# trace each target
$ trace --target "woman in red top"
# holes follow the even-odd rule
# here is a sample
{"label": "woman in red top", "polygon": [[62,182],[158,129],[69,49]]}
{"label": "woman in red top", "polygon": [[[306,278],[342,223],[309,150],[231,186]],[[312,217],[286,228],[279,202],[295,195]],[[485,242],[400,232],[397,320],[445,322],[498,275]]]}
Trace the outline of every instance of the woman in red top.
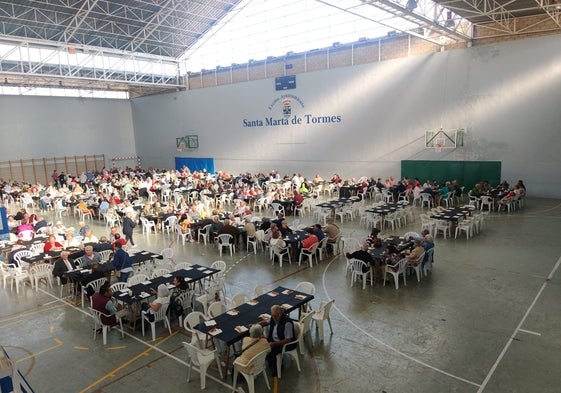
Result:
{"label": "woman in red top", "polygon": [[63,245],[56,241],[56,240],[55,236],[51,235],[46,243],[45,243],[43,251],[46,253],[50,251],[59,251],[63,249]]}

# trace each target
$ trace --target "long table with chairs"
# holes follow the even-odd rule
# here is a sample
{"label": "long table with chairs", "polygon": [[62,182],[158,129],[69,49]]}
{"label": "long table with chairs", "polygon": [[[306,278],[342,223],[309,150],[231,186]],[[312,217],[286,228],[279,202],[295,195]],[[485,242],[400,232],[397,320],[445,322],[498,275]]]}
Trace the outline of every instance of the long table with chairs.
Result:
{"label": "long table with chairs", "polygon": [[277,305],[281,306],[284,310],[286,315],[295,310],[300,310],[309,302],[314,299],[313,295],[297,291],[280,286],[263,294],[221,314],[212,319],[200,323],[195,328],[209,338],[220,340],[226,344],[225,362],[224,371],[228,370],[230,355],[230,346],[240,341],[245,337],[249,335],[249,327],[253,324],[263,322],[267,322],[270,318],[270,310],[272,306]]}
{"label": "long table with chairs", "polygon": [[[174,288],[173,283],[174,276],[179,276],[184,277],[185,282],[189,284],[193,290],[195,285],[202,285],[204,280],[213,276],[222,270],[196,264],[185,269],[181,269],[156,277],[147,280],[124,288],[113,294],[115,299],[128,305],[134,316],[138,315],[140,311],[140,303],[145,300],[148,301],[151,297],[155,296],[152,292],[153,289],[155,292],[160,284],[165,284],[171,290]],[[133,331],[136,329],[136,317],[131,327]]]}

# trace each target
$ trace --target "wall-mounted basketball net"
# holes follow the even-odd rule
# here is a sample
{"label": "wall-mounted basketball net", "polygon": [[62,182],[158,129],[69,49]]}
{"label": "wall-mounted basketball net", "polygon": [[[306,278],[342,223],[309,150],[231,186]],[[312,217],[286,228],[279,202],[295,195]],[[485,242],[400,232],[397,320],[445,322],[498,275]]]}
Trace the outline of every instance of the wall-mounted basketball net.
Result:
{"label": "wall-mounted basketball net", "polygon": [[187,135],[185,136],[176,138],[176,146],[177,150],[181,152],[187,149],[197,149],[199,146],[198,135]]}
{"label": "wall-mounted basketball net", "polygon": [[464,137],[465,131],[464,129],[446,130],[442,129],[436,130],[429,130],[425,131],[425,147],[433,149],[437,152],[440,152],[444,148],[452,149],[464,146]]}

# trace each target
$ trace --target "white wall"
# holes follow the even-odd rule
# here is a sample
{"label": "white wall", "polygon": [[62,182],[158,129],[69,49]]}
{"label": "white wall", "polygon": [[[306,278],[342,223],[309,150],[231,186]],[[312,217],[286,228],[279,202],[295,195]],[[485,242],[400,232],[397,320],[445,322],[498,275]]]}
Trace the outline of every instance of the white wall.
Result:
{"label": "white wall", "polygon": [[[561,41],[558,35],[465,49],[354,67],[297,75],[297,89],[280,92],[274,91],[274,81],[270,79],[131,100],[138,153],[152,166],[173,166],[175,156],[214,157],[216,168],[233,172],[278,170],[284,172],[300,171],[307,177],[319,172],[325,177],[337,172],[344,176],[400,176],[400,159],[454,160],[502,160],[502,177],[512,183],[522,178],[533,195],[561,197],[561,163],[559,151],[561,147]],[[241,120],[283,116],[279,104],[269,109],[271,104],[285,93],[296,95],[304,104],[304,108],[293,101],[293,113],[301,117],[305,114],[342,116],[342,122],[334,124],[244,128]],[[424,148],[424,130],[441,128],[447,129],[466,128],[465,148],[437,152]],[[199,134],[200,149],[177,153],[174,138],[188,134]]]}
{"label": "white wall", "polygon": [[108,167],[111,163],[111,158],[118,156],[136,156],[130,101],[123,100],[21,96],[0,96],[0,161],[37,158],[82,155],[105,154]]}

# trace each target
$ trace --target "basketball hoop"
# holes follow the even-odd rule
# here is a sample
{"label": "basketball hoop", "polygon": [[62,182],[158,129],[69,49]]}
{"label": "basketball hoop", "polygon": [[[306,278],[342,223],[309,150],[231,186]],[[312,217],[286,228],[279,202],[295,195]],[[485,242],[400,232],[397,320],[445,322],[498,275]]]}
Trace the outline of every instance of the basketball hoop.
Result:
{"label": "basketball hoop", "polygon": [[434,147],[435,151],[436,152],[440,153],[445,145],[445,139],[443,138],[436,138],[434,143]]}
{"label": "basketball hoop", "polygon": [[185,150],[185,144],[186,143],[182,142],[178,145],[177,150],[177,151],[181,152]]}

